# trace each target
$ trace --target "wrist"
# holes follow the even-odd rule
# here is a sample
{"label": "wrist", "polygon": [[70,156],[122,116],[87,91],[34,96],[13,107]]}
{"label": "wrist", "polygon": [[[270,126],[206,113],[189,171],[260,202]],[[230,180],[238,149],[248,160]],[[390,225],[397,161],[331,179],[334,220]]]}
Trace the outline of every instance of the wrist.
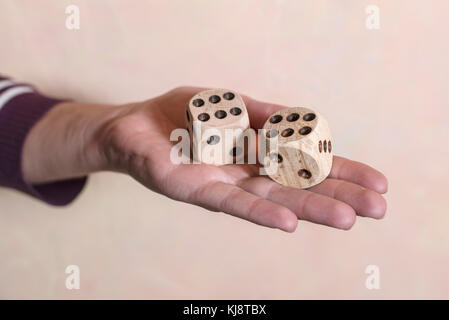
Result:
{"label": "wrist", "polygon": [[123,108],[108,105],[90,104],[71,102],[64,102],[56,106],[45,115],[31,130],[27,137],[23,148],[22,167],[25,180],[33,184],[83,176],[95,171],[99,171],[109,169],[109,164],[104,152],[104,132],[107,124],[119,114]]}

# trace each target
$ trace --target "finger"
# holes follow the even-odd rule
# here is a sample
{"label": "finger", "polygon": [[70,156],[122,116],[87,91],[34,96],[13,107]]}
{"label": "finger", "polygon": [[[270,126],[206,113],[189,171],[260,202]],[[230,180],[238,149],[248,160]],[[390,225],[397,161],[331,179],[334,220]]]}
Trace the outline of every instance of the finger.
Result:
{"label": "finger", "polygon": [[333,198],[337,200],[342,201],[351,206],[355,210],[358,215],[377,219],[381,219],[385,215],[386,209],[386,200],[378,193],[369,189],[364,188],[357,184],[341,180],[331,179],[326,179],[321,183],[307,190],[309,190],[325,196]]}
{"label": "finger", "polygon": [[358,184],[364,187],[375,191],[379,193],[386,193],[388,188],[388,183],[386,178],[383,174],[371,167],[365,164],[340,157],[334,155],[333,160],[332,168],[329,177],[336,179],[344,180]]}
{"label": "finger", "polygon": [[265,177],[255,177],[243,181],[239,186],[243,189],[256,195],[266,199],[283,205],[295,213],[298,218],[304,220],[337,228],[346,230],[351,228],[355,221],[356,214],[352,207],[343,202],[306,190],[301,190],[283,186],[272,181]]}
{"label": "finger", "polygon": [[264,199],[243,190],[236,186],[220,182],[216,182],[206,185],[195,191],[191,202],[211,210],[223,212],[255,223],[261,225],[273,228],[277,228],[288,232],[292,232],[296,229],[297,223],[297,218],[295,214],[283,206]]}
{"label": "finger", "polygon": [[248,112],[251,127],[255,129],[261,129],[268,118],[274,113],[282,109],[286,108],[285,106],[269,103],[259,101],[251,98],[247,96],[241,95],[244,101]]}

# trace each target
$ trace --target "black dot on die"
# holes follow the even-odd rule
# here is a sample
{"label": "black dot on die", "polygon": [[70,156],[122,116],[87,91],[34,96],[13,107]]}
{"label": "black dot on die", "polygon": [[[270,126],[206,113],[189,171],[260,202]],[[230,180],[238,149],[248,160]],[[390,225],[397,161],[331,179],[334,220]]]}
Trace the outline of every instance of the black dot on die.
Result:
{"label": "black dot on die", "polygon": [[192,104],[196,107],[200,107],[204,105],[204,100],[200,99],[197,99],[193,100]]}
{"label": "black dot on die", "polygon": [[231,109],[230,112],[232,115],[236,116],[241,114],[242,110],[240,108],[236,107],[235,107]]}
{"label": "black dot on die", "polygon": [[299,132],[302,136],[303,135],[308,135],[312,130],[312,128],[307,126],[303,127],[299,130]]}
{"label": "black dot on die", "polygon": [[272,130],[267,131],[266,136],[267,138],[271,138],[276,137],[279,133],[279,131],[275,129],[270,129]]}
{"label": "black dot on die", "polygon": [[219,119],[222,119],[226,117],[227,115],[227,113],[223,110],[219,110],[215,112],[215,117]]}
{"label": "black dot on die", "polygon": [[282,163],[283,159],[283,158],[280,154],[276,153],[271,153],[269,157],[271,159],[269,160],[276,161],[279,163]]}
{"label": "black dot on die", "polygon": [[209,114],[205,113],[202,113],[198,115],[198,120],[202,121],[204,122],[209,120],[210,118]]}
{"label": "black dot on die", "polygon": [[271,117],[269,121],[269,122],[275,124],[273,123],[278,123],[282,120],[282,116],[280,115],[275,115]]}
{"label": "black dot on die", "polygon": [[207,143],[210,145],[214,145],[219,143],[220,139],[221,138],[217,135],[213,135],[211,136],[207,139]]}
{"label": "black dot on die", "polygon": [[301,116],[297,113],[293,113],[289,115],[288,115],[286,119],[287,119],[288,122],[292,122],[297,121],[300,117]]}
{"label": "black dot on die", "polygon": [[238,147],[234,147],[230,152],[230,156],[231,154],[234,158],[235,157],[239,156],[242,152],[242,148]]}
{"label": "black dot on die", "polygon": [[284,137],[288,137],[291,136],[294,132],[294,130],[290,128],[286,128],[288,129],[284,129],[281,134],[283,138]]}
{"label": "black dot on die", "polygon": [[225,100],[230,100],[234,99],[235,95],[231,92],[228,92],[224,94],[223,97]]}
{"label": "black dot on die", "polygon": [[315,119],[316,117],[317,116],[313,113],[308,113],[303,116],[304,121],[311,121]]}
{"label": "black dot on die", "polygon": [[215,104],[219,102],[220,102],[221,98],[217,95],[213,95],[211,96],[210,96],[209,100],[210,102]]}
{"label": "black dot on die", "polygon": [[306,179],[310,179],[312,175],[310,171],[305,169],[302,169],[298,171],[298,175],[302,178]]}

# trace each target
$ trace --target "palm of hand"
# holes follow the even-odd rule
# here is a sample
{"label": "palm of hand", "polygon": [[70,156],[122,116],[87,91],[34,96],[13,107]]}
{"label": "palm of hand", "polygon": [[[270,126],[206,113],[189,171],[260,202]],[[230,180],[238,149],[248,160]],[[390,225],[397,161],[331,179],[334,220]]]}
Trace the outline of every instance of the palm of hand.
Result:
{"label": "palm of hand", "polygon": [[[386,209],[386,202],[380,194],[387,191],[387,181],[381,173],[366,165],[335,156],[330,176],[323,182],[307,190],[302,190],[281,186],[265,176],[258,176],[258,166],[237,164],[217,167],[212,165],[200,164],[190,165],[186,164],[176,165],[170,161],[170,151],[174,143],[168,139],[173,129],[185,127],[184,110],[186,102],[202,88],[183,87],[171,91],[152,100],[128,106],[127,111],[112,123],[109,131],[110,149],[106,151],[115,169],[129,173],[137,180],[152,190],[166,195],[170,198],[198,205],[213,211],[221,211],[265,226],[277,228],[287,231],[294,231],[299,219],[343,229],[348,229],[354,224],[356,215],[382,219]],[[283,107],[276,105],[263,103],[244,96],[252,127],[260,128],[269,115]]]}

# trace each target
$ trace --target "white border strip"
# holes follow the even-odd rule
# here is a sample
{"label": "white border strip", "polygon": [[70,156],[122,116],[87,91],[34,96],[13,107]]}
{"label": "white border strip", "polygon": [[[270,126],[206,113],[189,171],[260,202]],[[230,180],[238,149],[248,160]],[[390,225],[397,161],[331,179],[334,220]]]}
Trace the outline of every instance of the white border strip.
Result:
{"label": "white border strip", "polygon": [[1,90],[9,86],[15,85],[14,84],[14,82],[10,80],[1,80],[0,83],[0,90]]}
{"label": "white border strip", "polygon": [[8,89],[1,94],[0,95],[0,110],[1,110],[3,106],[7,104],[9,101],[18,96],[22,94],[32,92],[34,91],[31,87],[23,85],[24,86],[16,86],[9,89]]}

